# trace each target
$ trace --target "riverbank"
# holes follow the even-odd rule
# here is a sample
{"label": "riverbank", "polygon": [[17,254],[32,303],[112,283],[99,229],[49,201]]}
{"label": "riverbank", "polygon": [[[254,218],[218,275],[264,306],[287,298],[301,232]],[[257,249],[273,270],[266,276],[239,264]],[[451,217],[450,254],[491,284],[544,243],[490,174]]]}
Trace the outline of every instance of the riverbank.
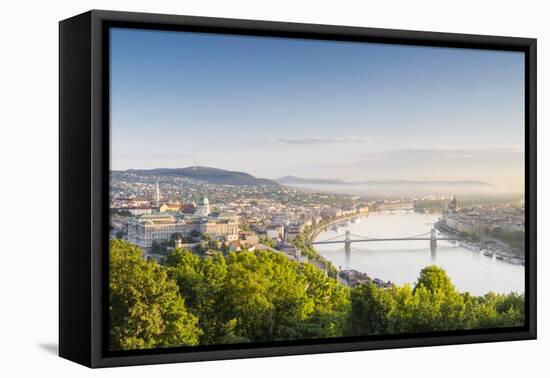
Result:
{"label": "riverbank", "polygon": [[333,268],[336,272],[336,279],[341,283],[347,286],[352,287],[363,284],[371,283],[381,288],[386,288],[393,287],[393,283],[389,281],[385,281],[379,278],[372,278],[366,273],[351,269],[343,270],[336,268],[333,263],[320,254],[320,252],[315,249],[312,244],[317,236],[322,232],[327,230],[330,227],[341,223],[368,216],[369,212],[360,213],[338,218],[312,229],[304,238],[307,246],[318,258],[320,262]]}
{"label": "riverbank", "polygon": [[325,224],[316,227],[311,230],[308,235],[304,238],[309,245],[313,248],[311,244],[318,235],[327,228],[333,225],[340,223],[344,221],[352,220],[358,218],[368,216],[370,212],[362,212],[359,213],[335,219]]}
{"label": "riverbank", "polygon": [[[498,241],[494,239],[476,240],[472,238],[463,238],[459,242],[463,247],[479,253],[483,253],[485,256],[498,259],[511,264],[525,266],[525,258],[517,253],[509,246],[501,241]],[[441,220],[433,224],[436,230],[445,235],[454,236],[460,236],[458,232],[446,226],[444,222]]]}
{"label": "riverbank", "polygon": [[313,246],[312,243],[319,233],[331,226],[346,221],[351,220],[355,218],[367,216],[369,212],[360,213],[338,218],[326,223],[324,223],[313,228],[305,231],[299,236],[292,241],[292,244],[302,251],[308,258],[310,262],[318,268],[326,272],[328,276],[337,279],[339,275],[339,269],[335,267],[333,263],[320,254]]}

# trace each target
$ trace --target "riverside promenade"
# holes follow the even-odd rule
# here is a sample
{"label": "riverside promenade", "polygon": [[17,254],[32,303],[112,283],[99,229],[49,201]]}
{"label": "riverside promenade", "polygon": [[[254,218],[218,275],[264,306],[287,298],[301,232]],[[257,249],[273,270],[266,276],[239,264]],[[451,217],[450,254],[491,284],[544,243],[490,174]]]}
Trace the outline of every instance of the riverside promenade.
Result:
{"label": "riverside promenade", "polygon": [[350,220],[361,217],[368,216],[369,212],[364,212],[342,217],[337,218],[325,224],[316,227],[312,229],[310,233],[306,236],[305,241],[309,247],[313,248],[312,243],[317,236],[323,231],[327,228],[335,224],[345,221]]}

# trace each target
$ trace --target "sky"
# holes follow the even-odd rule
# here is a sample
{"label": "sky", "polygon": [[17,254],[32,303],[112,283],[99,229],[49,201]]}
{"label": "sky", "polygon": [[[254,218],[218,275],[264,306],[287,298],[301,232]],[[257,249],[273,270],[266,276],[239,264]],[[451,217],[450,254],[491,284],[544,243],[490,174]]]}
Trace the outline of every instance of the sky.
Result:
{"label": "sky", "polygon": [[111,119],[111,169],[171,168],[198,165],[246,172],[259,177],[274,179],[288,175],[310,178],[336,178],[346,181],[382,180],[480,180],[508,190],[522,188],[524,169],[524,55],[517,52],[328,41],[113,28],[110,35]]}

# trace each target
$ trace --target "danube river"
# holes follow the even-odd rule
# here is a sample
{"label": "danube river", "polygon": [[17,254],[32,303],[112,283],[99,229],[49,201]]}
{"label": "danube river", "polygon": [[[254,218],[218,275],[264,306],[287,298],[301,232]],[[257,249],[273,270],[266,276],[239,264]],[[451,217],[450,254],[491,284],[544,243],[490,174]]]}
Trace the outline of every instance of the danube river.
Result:
{"label": "danube river", "polygon": [[[436,265],[444,268],[459,291],[468,291],[474,295],[482,295],[490,291],[498,293],[524,292],[524,267],[486,256],[481,252],[467,248],[457,241],[438,241],[436,249],[431,251],[429,240],[422,241],[385,241],[352,243],[350,251],[346,253],[344,243],[314,245],[317,251],[336,266],[345,269],[352,269],[366,273],[373,278],[379,278],[400,285],[407,283],[414,285],[421,269],[429,265]],[[351,234],[375,238],[397,238],[411,236],[429,232],[440,216],[436,214],[422,214],[411,212],[381,212],[343,223],[335,229],[335,225],[321,232],[314,240],[319,241],[330,239],[343,234],[348,230]],[[442,235],[438,232],[438,237]]]}

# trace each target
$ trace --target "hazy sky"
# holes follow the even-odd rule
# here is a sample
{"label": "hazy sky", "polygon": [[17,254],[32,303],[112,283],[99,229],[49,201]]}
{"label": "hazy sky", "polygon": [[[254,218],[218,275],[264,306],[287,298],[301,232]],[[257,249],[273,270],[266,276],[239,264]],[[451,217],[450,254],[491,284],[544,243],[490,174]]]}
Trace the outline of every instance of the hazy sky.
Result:
{"label": "hazy sky", "polygon": [[430,180],[480,180],[509,189],[517,189],[522,186],[524,158],[524,60],[523,53],[274,38],[124,29],[112,29],[111,36],[111,164],[113,169],[171,167],[186,167],[194,164],[247,172],[259,177],[276,178],[286,175],[316,178],[339,178],[345,180],[425,179]]}

